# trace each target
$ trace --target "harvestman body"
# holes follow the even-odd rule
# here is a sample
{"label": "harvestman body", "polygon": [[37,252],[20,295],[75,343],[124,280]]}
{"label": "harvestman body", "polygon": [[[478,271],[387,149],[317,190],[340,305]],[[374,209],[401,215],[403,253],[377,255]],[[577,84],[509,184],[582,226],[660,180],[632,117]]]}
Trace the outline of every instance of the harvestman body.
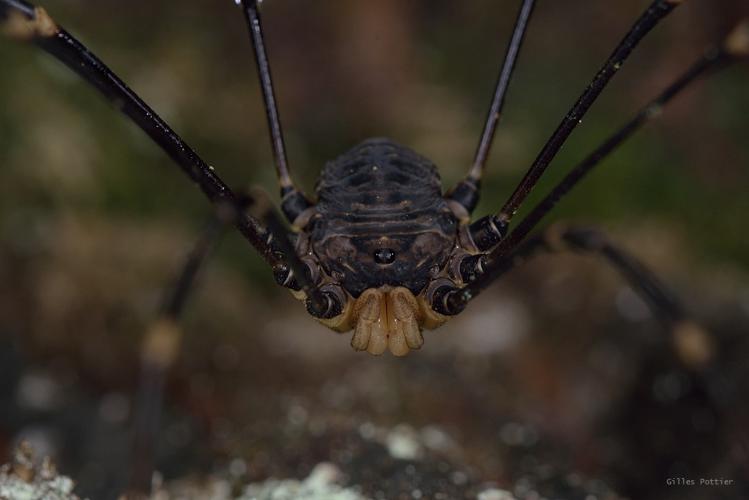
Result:
{"label": "harvestman body", "polygon": [[297,250],[301,255],[308,254],[313,267],[319,263],[321,277],[330,289],[334,289],[345,304],[341,314],[322,322],[335,330],[347,331],[354,327],[352,347],[380,355],[388,346],[394,354],[401,355],[422,345],[421,327],[433,328],[443,323],[446,317],[432,310],[424,289],[442,275],[446,280],[446,263],[452,258],[469,254],[461,248],[457,237],[460,226],[458,218],[443,196],[439,173],[429,160],[387,139],[370,139],[325,166],[316,190],[318,202],[308,213],[302,213],[301,233]]}
{"label": "harvestman body", "polygon": [[[0,9],[3,31],[11,37],[35,43],[75,70],[113,102],[161,146],[217,207],[229,207],[230,219],[271,266],[278,282],[306,303],[309,313],[336,331],[354,330],[352,347],[378,355],[388,348],[398,356],[423,345],[422,328],[435,328],[463,310],[466,304],[491,282],[522,259],[541,250],[554,251],[564,247],[601,254],[627,277],[672,330],[695,332],[696,327],[681,328],[684,315],[677,303],[638,262],[614,247],[598,232],[571,228],[558,231],[556,237],[526,236],[564,194],[616,147],[643,124],[658,114],[659,109],[697,76],[746,56],[749,48],[746,25],[736,29],[724,43],[707,52],[690,69],[570,173],[508,234],[512,217],[577,124],[641,39],[681,2],[677,0],[655,0],[637,20],[552,135],[499,213],[471,222],[469,217],[478,200],[480,182],[511,76],[535,1],[523,0],[472,167],[465,179],[444,195],[437,170],[431,162],[407,148],[387,139],[369,139],[324,167],[314,203],[293,185],[289,170],[256,0],[240,1],[249,27],[265,103],[282,198],[282,209],[293,230],[290,234],[270,207],[258,211],[256,197],[234,194],[182,139],[99,60],[39,8],[20,0],[1,0]],[[192,258],[166,316],[176,319],[195,271],[211,244],[199,244]],[[256,204],[254,218],[243,210]]]}
{"label": "harvestman body", "polygon": [[[278,282],[306,303],[308,312],[335,331],[353,331],[352,347],[378,355],[388,348],[398,356],[423,345],[422,329],[435,328],[462,310],[473,297],[523,258],[538,252],[567,248],[601,254],[625,275],[671,329],[695,335],[695,327],[683,328],[683,313],[677,303],[639,263],[619,250],[596,231],[569,228],[557,231],[555,238],[527,235],[562,196],[608,154],[697,76],[746,56],[749,46],[746,25],[736,30],[726,41],[705,54],[690,69],[566,177],[512,232],[507,233],[513,216],[577,124],[641,39],[681,2],[677,0],[655,0],[637,20],[552,135],[499,213],[471,222],[470,215],[478,200],[480,182],[511,76],[535,1],[523,0],[472,167],[465,179],[444,195],[436,168],[429,160],[388,139],[369,139],[324,167],[313,203],[291,181],[256,0],[240,1],[249,27],[265,103],[282,198],[282,209],[293,230],[290,234],[270,207],[258,211],[257,197],[234,194],[188,145],[93,54],[57,24],[43,10],[22,0],[0,0],[0,16],[4,32],[14,38],[33,42],[71,67],[113,102],[161,146],[217,207],[229,207],[230,219],[271,266]],[[199,244],[171,305],[164,314],[176,320],[197,266],[211,244]],[[244,212],[245,205],[255,206],[254,217]]]}
{"label": "harvestman body", "polygon": [[[233,224],[270,265],[278,282],[306,304],[308,312],[330,328],[343,332],[353,329],[352,347],[377,355],[388,349],[398,356],[423,345],[422,329],[435,328],[463,310],[469,301],[505,272],[535,253],[570,250],[600,255],[625,277],[672,333],[679,356],[688,366],[703,367],[712,359],[710,338],[686,317],[680,305],[646,268],[595,230],[567,227],[528,236],[555,204],[609,154],[643,125],[658,115],[662,107],[699,76],[749,57],[749,25],[743,23],[722,42],[707,51],[667,88],[574,168],[510,231],[513,216],[579,122],[642,38],[682,0],[654,0],[643,12],[559,124],[503,207],[495,214],[471,222],[471,214],[478,201],[480,183],[513,71],[535,0],[522,0],[474,160],[465,179],[444,194],[436,167],[429,160],[388,139],[369,139],[323,167],[314,202],[295,187],[290,175],[256,0],[239,0],[248,24],[263,94],[282,199],[281,207],[291,231],[257,195],[235,193],[164,121],[93,54],[38,7],[21,0],[0,0],[0,31],[14,39],[31,42],[69,66],[121,110],[161,147],[217,208],[219,222]],[[213,227],[197,244],[162,309],[162,319],[146,338],[143,368],[145,381],[136,437],[136,468],[132,485],[143,491],[148,485],[153,436],[158,420],[159,380],[175,356],[178,335],[176,325],[195,274],[209,252],[218,231]]]}

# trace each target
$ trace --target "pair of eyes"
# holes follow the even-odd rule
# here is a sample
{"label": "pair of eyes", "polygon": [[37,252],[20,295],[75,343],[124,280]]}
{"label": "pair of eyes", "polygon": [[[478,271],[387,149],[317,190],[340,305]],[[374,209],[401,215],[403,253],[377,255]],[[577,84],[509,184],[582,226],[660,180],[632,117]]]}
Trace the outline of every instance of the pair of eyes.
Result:
{"label": "pair of eyes", "polygon": [[396,256],[396,252],[389,248],[382,248],[376,250],[373,254],[373,258],[376,263],[385,265],[390,264],[395,260]]}
{"label": "pair of eyes", "polygon": [[[349,261],[355,259],[360,251],[364,250],[372,255],[374,262],[381,265],[388,265],[394,263],[400,253],[392,246],[386,246],[378,247],[376,243],[357,247],[348,237],[336,237],[327,241],[325,245],[325,253],[330,258],[340,261]],[[405,244],[409,252],[417,261],[423,258],[440,252],[442,242],[439,236],[430,232],[418,235],[411,241]],[[371,246],[369,250],[365,250],[367,246]],[[371,245],[377,248],[372,249]],[[396,243],[395,248],[399,247]],[[378,242],[383,243],[387,244],[387,242]],[[405,245],[401,244],[400,247]]]}

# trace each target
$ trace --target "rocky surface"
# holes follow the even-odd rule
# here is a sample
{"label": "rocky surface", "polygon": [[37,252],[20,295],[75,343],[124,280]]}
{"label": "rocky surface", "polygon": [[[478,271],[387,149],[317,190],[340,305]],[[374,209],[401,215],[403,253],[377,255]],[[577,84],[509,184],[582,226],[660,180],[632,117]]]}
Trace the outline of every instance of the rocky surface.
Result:
{"label": "rocky surface", "polygon": [[0,499],[5,500],[82,500],[73,493],[74,483],[70,478],[58,474],[54,466],[47,457],[39,463],[35,462],[31,446],[27,443],[23,443],[15,450],[12,463],[0,466]]}
{"label": "rocky surface", "polygon": [[[207,270],[184,323],[185,338],[180,359],[170,374],[162,423],[157,442],[158,495],[179,498],[239,497],[249,491],[272,496],[317,489],[320,470],[335,471],[326,491],[372,499],[460,499],[511,495],[518,499],[652,498],[657,499],[746,498],[746,407],[748,310],[740,282],[731,276],[702,278],[695,272],[687,282],[704,284],[690,293],[680,288],[689,308],[716,337],[716,358],[710,370],[700,373],[687,371],[675,360],[668,337],[640,300],[613,274],[591,261],[572,256],[538,261],[509,276],[443,329],[427,333],[424,348],[402,359],[353,353],[347,339],[316,325],[290,296],[243,287],[231,271],[218,265]],[[190,238],[157,225],[150,229],[64,222],[46,229],[50,245],[36,255],[19,258],[0,285],[0,295],[34,307],[35,315],[3,316],[0,356],[0,449],[7,458],[18,441],[29,440],[39,456],[52,456],[65,475],[75,479],[77,496],[112,500],[124,491],[128,477],[132,414],[136,390],[138,338],[152,316],[175,254]],[[658,243],[649,261],[664,270],[676,264],[679,245],[657,232],[635,238]],[[668,486],[666,479],[702,477],[734,479],[732,486]],[[149,251],[137,253],[124,250],[138,244]],[[101,258],[114,247],[117,257]]]}

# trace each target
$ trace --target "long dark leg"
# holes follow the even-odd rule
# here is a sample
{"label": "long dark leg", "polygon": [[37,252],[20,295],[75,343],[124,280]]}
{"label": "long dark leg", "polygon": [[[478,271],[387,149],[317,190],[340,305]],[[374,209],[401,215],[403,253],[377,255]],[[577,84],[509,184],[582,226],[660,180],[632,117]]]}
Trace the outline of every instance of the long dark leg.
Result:
{"label": "long dark leg", "polygon": [[472,166],[466,178],[451,190],[448,197],[460,203],[470,214],[478,203],[480,182],[501,115],[505,97],[533,8],[536,0],[523,0],[515,25],[496,84],[494,93],[486,119],[485,125],[476,151]]}
{"label": "long dark leg", "polygon": [[[296,280],[284,284],[288,286],[297,284],[306,292],[309,313],[322,317],[329,317],[342,307],[341,298],[319,290],[307,283],[303,267],[286,236],[286,229],[271,215],[268,220],[274,224],[273,228],[266,229],[257,218],[251,216],[241,209],[242,204],[253,205],[255,201],[250,194],[242,195],[242,202],[218,176],[163,120],[94,55],[89,50],[52,20],[42,8],[35,7],[22,0],[0,0],[0,31],[14,38],[34,43],[65,64],[98,90],[103,96],[115,104],[160,146],[202,190],[219,211],[230,209],[235,215],[231,221],[271,266],[276,276],[287,274],[296,268]],[[268,207],[262,214],[272,214],[272,207]]]}
{"label": "long dark leg", "polygon": [[662,19],[674,9],[683,0],[655,0],[640,17],[619,44],[583,92],[546,143],[526,174],[518,185],[497,216],[500,222],[505,225],[509,223],[521,204],[530,192],[571,133],[606,86],[644,36]]}
{"label": "long dark leg", "polygon": [[311,205],[300,190],[296,188],[290,176],[282,128],[273,87],[269,62],[266,51],[258,4],[258,0],[242,0],[242,5],[249,30],[265,106],[274,158],[282,199],[282,209],[290,223],[294,223],[295,219]]}
{"label": "long dark leg", "polygon": [[[127,116],[167,153],[190,179],[198,185],[209,200],[216,205],[235,205],[237,201],[235,195],[213,170],[169,126],[118,77],[80,42],[53,21],[45,11],[22,0],[0,0],[0,32],[14,39],[34,43],[70,68],[95,88]],[[244,236],[273,268],[283,264],[283,256],[266,243],[266,231],[258,220],[243,213],[232,221]]]}
{"label": "long dark leg", "polygon": [[230,214],[219,214],[211,219],[185,261],[181,270],[171,287],[167,290],[157,318],[148,330],[142,344],[141,355],[141,372],[133,426],[134,433],[130,475],[128,487],[132,496],[150,492],[162,405],[166,377],[178,354],[182,335],[179,323],[187,300],[194,287],[196,276],[217,243],[226,225],[231,223]]}
{"label": "long dark leg", "polygon": [[[134,493],[149,492],[154,467],[155,447],[163,400],[164,387],[166,376],[178,353],[182,335],[179,322],[187,300],[194,287],[196,276],[217,243],[224,229],[239,215],[236,211],[237,207],[223,206],[211,219],[188,256],[174,283],[167,291],[158,316],[144,338],[141,355],[141,376],[134,423],[134,434],[132,464],[129,488]],[[322,316],[329,314],[328,309],[339,307],[335,297],[330,297],[318,288],[311,280],[303,262],[298,257],[284,227],[266,194],[258,190],[250,192],[240,192],[238,208],[247,208],[268,227],[274,246],[288,254],[288,265],[275,269],[275,276],[279,284],[306,293],[309,312]]]}
{"label": "long dark leg", "polygon": [[671,291],[649,270],[637,259],[611,242],[603,233],[594,229],[553,225],[544,232],[531,237],[522,244],[510,255],[500,260],[496,265],[497,276],[504,274],[530,258],[541,253],[571,251],[601,256],[625,278],[636,293],[649,304],[654,314],[673,335],[674,346],[681,360],[690,367],[699,368],[707,364],[712,357],[713,347],[710,337],[698,326],[688,318],[683,307]]}
{"label": "long dark leg", "polygon": [[501,273],[502,258],[512,252],[558,201],[576,185],[595,167],[636,131],[651,120],[659,115],[663,107],[700,76],[727,66],[732,63],[749,57],[749,22],[743,22],[733,30],[721,45],[711,48],[658,96],[641,110],[636,116],[610,137],[592,153],[568,173],[566,177],[552,189],[550,193],[522,220],[510,234],[501,239],[497,235],[498,231],[491,218],[483,218],[471,225],[471,231],[475,241],[484,250],[491,250],[489,257],[489,264],[483,267],[483,273],[461,290],[450,292],[453,296],[450,302],[458,309],[450,310],[450,314],[456,314],[464,308],[465,304],[493,282]]}
{"label": "long dark leg", "polygon": [[624,277],[630,286],[649,306],[655,317],[659,320],[669,335],[668,341],[676,362],[688,371],[688,383],[694,385],[696,394],[703,393],[706,398],[702,408],[717,416],[729,426],[742,452],[746,451],[749,440],[744,423],[748,415],[736,413],[734,389],[735,385],[720,364],[718,340],[690,318],[676,296],[640,261],[613,243],[603,234],[595,229],[557,226],[551,226],[544,233],[532,236],[520,245],[514,253],[502,260],[502,273],[507,272],[535,256],[563,251],[568,251],[600,257]]}
{"label": "long dark leg", "polygon": [[286,230],[273,215],[272,206],[262,203],[265,208],[260,211],[274,227],[266,229],[257,218],[249,215],[242,209],[243,205],[252,207],[256,202],[252,194],[244,194],[241,201],[223,182],[213,170],[146,104],[82,44],[55,23],[42,8],[35,7],[22,0],[0,0],[0,29],[9,36],[36,44],[65,64],[91,84],[105,97],[116,105],[159,145],[203,191],[219,212],[229,209],[233,213],[232,222],[271,266],[276,276],[296,270],[296,281],[307,295],[310,312],[322,317],[334,313],[340,300],[313,288],[306,278],[302,265],[286,235]]}
{"label": "long dark leg", "polygon": [[551,191],[512,231],[497,247],[493,254],[499,256],[510,251],[527,235],[556,204],[564,196],[619,146],[645,124],[661,114],[663,107],[699,77],[726,66],[741,59],[749,56],[749,24],[742,24],[733,31],[722,45],[710,48],[679,77],[659,95],[649,103],[633,118],[607,139],[585,159],[568,173]]}

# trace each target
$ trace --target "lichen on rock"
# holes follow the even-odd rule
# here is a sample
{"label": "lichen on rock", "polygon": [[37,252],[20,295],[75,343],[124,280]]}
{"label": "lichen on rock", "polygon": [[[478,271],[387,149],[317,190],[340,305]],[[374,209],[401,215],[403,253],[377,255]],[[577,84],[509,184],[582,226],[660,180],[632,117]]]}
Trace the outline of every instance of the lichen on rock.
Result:
{"label": "lichen on rock", "polygon": [[22,442],[16,449],[14,453],[12,463],[0,466],[0,500],[81,500],[77,495],[73,494],[74,483],[70,478],[58,474],[51,460],[46,458],[39,463],[35,462],[32,448],[28,443]]}

